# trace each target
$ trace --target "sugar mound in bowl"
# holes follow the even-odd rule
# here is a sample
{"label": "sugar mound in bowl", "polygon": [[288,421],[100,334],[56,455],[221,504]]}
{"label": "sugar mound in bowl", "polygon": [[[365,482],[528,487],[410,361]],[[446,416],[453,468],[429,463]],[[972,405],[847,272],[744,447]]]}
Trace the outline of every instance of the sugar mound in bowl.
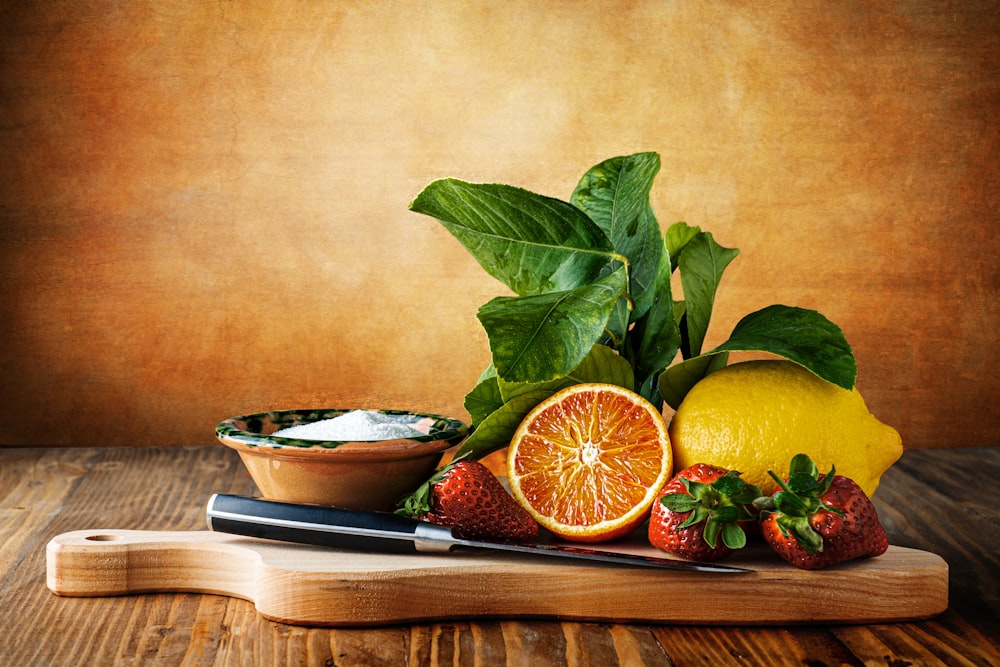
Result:
{"label": "sugar mound in bowl", "polygon": [[273,436],[310,440],[331,441],[349,441],[362,442],[419,437],[426,434],[395,418],[391,415],[363,410],[354,410],[332,418],[288,427],[274,432]]}

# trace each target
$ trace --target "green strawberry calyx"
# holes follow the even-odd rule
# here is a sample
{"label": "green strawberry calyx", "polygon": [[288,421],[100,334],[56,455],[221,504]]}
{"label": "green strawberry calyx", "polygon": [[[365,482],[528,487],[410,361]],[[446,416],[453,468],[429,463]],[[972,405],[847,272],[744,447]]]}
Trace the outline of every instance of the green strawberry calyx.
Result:
{"label": "green strawberry calyx", "polygon": [[660,502],[668,509],[676,513],[690,512],[689,516],[678,528],[685,528],[704,522],[703,539],[712,549],[716,548],[720,535],[724,545],[732,549],[745,547],[747,539],[744,530],[737,522],[755,520],[754,516],[748,508],[760,494],[760,489],[743,481],[738,471],[731,471],[708,484],[681,478],[687,493],[674,493],[663,496]]}
{"label": "green strawberry calyx", "polygon": [[767,472],[776,481],[780,489],[772,496],[757,499],[754,503],[762,512],[762,518],[765,514],[772,513],[777,515],[776,523],[784,537],[793,536],[800,545],[810,554],[823,552],[823,537],[810,525],[810,519],[819,512],[828,511],[843,516],[841,509],[825,504],[822,498],[829,489],[835,479],[835,466],[831,465],[830,471],[821,477],[817,467],[807,454],[798,454],[791,459],[788,480],[784,481],[772,471]]}
{"label": "green strawberry calyx", "polygon": [[397,502],[398,508],[394,513],[398,515],[413,518],[419,518],[426,515],[431,511],[433,487],[439,482],[447,477],[450,472],[461,459],[456,458],[436,471],[431,477],[424,482],[414,491]]}

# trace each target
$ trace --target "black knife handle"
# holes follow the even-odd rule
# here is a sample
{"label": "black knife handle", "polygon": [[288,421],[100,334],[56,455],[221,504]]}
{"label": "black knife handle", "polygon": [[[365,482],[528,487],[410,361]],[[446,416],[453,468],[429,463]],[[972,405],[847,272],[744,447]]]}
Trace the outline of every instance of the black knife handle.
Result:
{"label": "black knife handle", "polygon": [[418,551],[448,551],[453,543],[450,530],[390,513],[371,512],[329,507],[270,501],[226,494],[215,494],[210,499],[205,512],[209,530],[259,538],[314,545],[357,550],[399,553],[412,553]]}

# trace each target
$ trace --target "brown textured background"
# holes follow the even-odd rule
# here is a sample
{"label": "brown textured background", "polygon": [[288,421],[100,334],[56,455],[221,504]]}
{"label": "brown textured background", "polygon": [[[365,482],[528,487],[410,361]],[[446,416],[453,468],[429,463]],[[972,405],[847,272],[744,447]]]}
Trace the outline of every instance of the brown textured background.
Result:
{"label": "brown textured background", "polygon": [[1000,8],[996,2],[664,2],[480,2],[0,2],[0,279],[2,285],[0,445],[210,444],[215,423],[230,415],[273,408],[399,406],[465,416],[461,401],[489,357],[474,311],[502,290],[435,221],[406,211],[425,184],[441,176],[512,183],[565,199],[586,168],[608,157],[644,150],[659,151],[664,165],[652,195],[662,225],[685,219],[742,251],[724,280],[708,345],[720,343],[743,314],[775,302],[818,309],[843,327],[860,363],[859,387],[876,415],[899,429],[908,448],[1000,444],[998,360],[998,104],[1000,97]]}

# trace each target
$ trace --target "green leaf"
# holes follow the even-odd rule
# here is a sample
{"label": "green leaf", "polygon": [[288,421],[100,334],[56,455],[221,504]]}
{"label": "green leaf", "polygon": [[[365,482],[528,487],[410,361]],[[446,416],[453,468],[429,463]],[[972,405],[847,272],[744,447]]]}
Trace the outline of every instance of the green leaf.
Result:
{"label": "green leaf", "polygon": [[566,375],[577,367],[603,333],[614,306],[625,289],[625,269],[621,269],[596,282],[573,290],[526,297],[497,297],[480,308],[478,316],[488,336],[494,365],[500,378],[508,382],[544,382]]}
{"label": "green leaf", "polygon": [[660,394],[668,405],[676,410],[688,392],[697,382],[710,373],[725,367],[728,361],[728,352],[718,354],[707,354],[692,358],[668,367],[659,376],[658,386]]}
{"label": "green leaf", "polygon": [[660,375],[659,386],[660,392],[667,404],[676,409],[687,393],[705,375],[724,366],[729,351],[756,351],[774,354],[799,364],[823,379],[845,389],[852,389],[857,373],[856,361],[841,329],[816,311],[781,305],[773,305],[747,315],[737,324],[728,340],[711,351],[669,367]]}
{"label": "green leaf", "polygon": [[487,272],[519,295],[534,295],[573,289],[593,282],[607,263],[616,257],[611,241],[603,231],[579,209],[568,203],[511,186],[498,184],[474,184],[455,179],[442,179],[430,183],[410,205],[410,210],[435,217],[461,242]]}
{"label": "green leaf", "polygon": [[715,295],[725,268],[739,254],[738,250],[719,246],[709,232],[698,232],[687,243],[681,252],[678,263],[686,306],[686,315],[689,357],[696,356],[701,353],[701,348],[709,323],[713,308]]}
{"label": "green leaf", "polygon": [[664,236],[665,243],[671,260],[671,272],[677,269],[678,265],[678,260],[681,253],[691,239],[701,231],[700,227],[691,226],[684,222],[677,222],[670,226]]}
{"label": "green leaf", "polygon": [[633,334],[638,340],[638,350],[634,364],[636,373],[641,380],[639,393],[659,407],[661,400],[657,385],[659,375],[675,358],[680,348],[681,338],[672,295],[670,261],[668,252],[664,241],[663,250],[657,265],[657,275],[652,292],[656,295],[645,316],[637,321]]}
{"label": "green leaf", "polygon": [[616,252],[627,258],[631,264],[629,291],[634,303],[633,320],[646,314],[655,295],[653,283],[656,279],[658,262],[663,247],[660,229],[650,203],[650,191],[660,167],[659,155],[653,151],[609,159],[591,168],[581,179],[571,197],[571,202],[587,214],[609,237]]}
{"label": "green leaf", "polygon": [[853,388],[857,374],[857,366],[852,350],[840,328],[817,311],[778,304],[770,306],[745,316],[735,327],[729,339],[713,351],[755,350],[772,353],[800,364],[824,380],[848,390]]}
{"label": "green leaf", "polygon": [[583,383],[605,383],[614,384],[631,390],[634,385],[634,378],[632,369],[628,362],[609,347],[599,344],[594,346],[580,364],[567,375],[547,382],[537,383],[511,383],[500,379],[498,383],[500,395],[505,402],[523,394],[542,391],[552,394],[571,385]]}
{"label": "green leaf", "polygon": [[476,386],[466,394],[464,406],[470,417],[473,426],[477,426],[493,412],[500,408],[504,403],[497,376],[494,371],[492,375],[480,379]]}
{"label": "green leaf", "polygon": [[480,458],[507,446],[518,427],[528,413],[539,403],[551,394],[546,391],[533,391],[517,396],[489,415],[481,423],[463,442],[455,454],[455,458],[463,457]]}

